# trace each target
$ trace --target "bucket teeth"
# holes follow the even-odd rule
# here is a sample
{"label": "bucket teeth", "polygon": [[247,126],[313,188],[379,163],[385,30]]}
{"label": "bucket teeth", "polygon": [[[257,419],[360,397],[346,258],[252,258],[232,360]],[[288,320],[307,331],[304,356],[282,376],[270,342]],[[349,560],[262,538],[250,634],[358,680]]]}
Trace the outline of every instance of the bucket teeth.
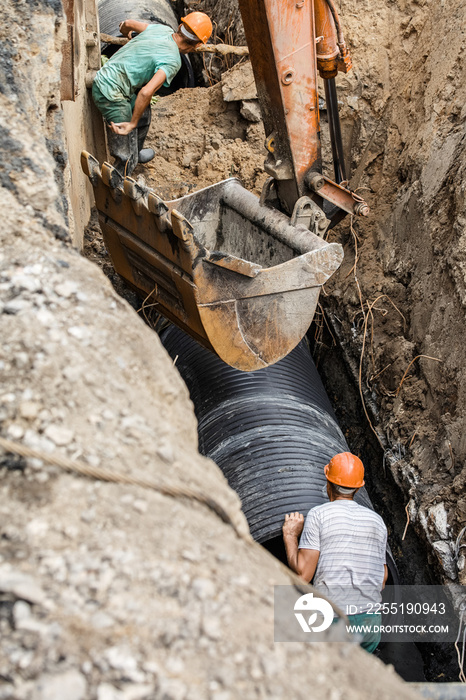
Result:
{"label": "bucket teeth", "polygon": [[169,210],[165,203],[158,195],[151,191],[148,196],[148,208],[155,216],[160,217],[167,213]]}
{"label": "bucket teeth", "polygon": [[171,219],[173,231],[177,238],[185,242],[191,242],[193,239],[193,227],[185,217],[180,213],[176,210],[172,210]]}
{"label": "bucket teeth", "polygon": [[133,178],[127,177],[123,179],[123,186],[125,194],[131,201],[136,215],[141,215],[143,210],[147,208],[146,192]]}
{"label": "bucket teeth", "polygon": [[107,186],[114,201],[118,204],[121,202],[123,194],[123,189],[122,187],[123,179],[121,175],[113,166],[106,162],[104,162],[102,166],[102,182]]}
{"label": "bucket teeth", "polygon": [[104,162],[102,166],[102,180],[106,186],[112,189],[122,188],[123,178],[121,174],[111,165],[107,162]]}
{"label": "bucket teeth", "polygon": [[82,151],[81,156],[81,164],[83,171],[89,178],[93,186],[96,186],[99,178],[101,174],[100,167],[98,161],[90,153],[86,151]]}
{"label": "bucket teeth", "polygon": [[148,195],[147,202],[148,209],[154,216],[157,222],[158,227],[161,232],[165,232],[167,229],[171,229],[171,225],[169,215],[169,209],[163,200],[151,190]]}

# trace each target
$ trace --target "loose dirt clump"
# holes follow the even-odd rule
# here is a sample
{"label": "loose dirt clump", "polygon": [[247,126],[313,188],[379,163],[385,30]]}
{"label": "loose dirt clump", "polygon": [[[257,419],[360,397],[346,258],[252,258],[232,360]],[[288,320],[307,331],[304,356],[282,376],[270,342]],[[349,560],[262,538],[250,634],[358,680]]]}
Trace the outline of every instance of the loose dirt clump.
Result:
{"label": "loose dirt clump", "polygon": [[146,183],[165,199],[173,199],[232,176],[239,177],[246,188],[259,193],[266,177],[262,170],[265,155],[263,127],[245,120],[240,113],[240,102],[224,102],[221,83],[209,88],[200,88],[180,90],[172,96],[161,98],[152,109],[152,123],[146,145],[154,148],[157,157],[146,166],[137,168],[134,175],[143,174]]}

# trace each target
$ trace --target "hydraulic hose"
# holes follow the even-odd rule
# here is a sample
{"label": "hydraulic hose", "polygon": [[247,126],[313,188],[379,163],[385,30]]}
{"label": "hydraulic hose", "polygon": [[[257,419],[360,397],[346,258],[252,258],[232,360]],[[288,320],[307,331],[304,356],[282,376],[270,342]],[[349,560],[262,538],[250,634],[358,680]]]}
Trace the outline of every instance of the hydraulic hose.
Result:
{"label": "hydraulic hose", "polygon": [[324,79],[325,94],[332,152],[334,166],[335,178],[337,184],[347,180],[346,173],[340,123],[336,85],[334,78]]}

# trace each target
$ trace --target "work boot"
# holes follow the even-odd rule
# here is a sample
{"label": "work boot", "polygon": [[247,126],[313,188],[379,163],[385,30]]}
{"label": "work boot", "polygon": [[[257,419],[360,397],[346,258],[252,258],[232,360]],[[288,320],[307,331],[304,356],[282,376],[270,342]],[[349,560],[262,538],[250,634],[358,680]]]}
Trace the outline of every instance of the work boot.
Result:
{"label": "work boot", "polygon": [[144,149],[144,142],[149,130],[152,115],[150,105],[149,105],[144,112],[141,117],[137,125],[137,129],[138,149],[139,152]]}
{"label": "work boot", "polygon": [[138,162],[138,151],[137,147],[138,143],[136,129],[126,135],[116,134],[107,126],[107,140],[110,153],[115,159],[113,166],[123,177],[131,175]]}
{"label": "work boot", "polygon": [[155,151],[151,148],[140,149],[138,156],[138,162],[143,164],[148,162],[152,160],[155,156]]}

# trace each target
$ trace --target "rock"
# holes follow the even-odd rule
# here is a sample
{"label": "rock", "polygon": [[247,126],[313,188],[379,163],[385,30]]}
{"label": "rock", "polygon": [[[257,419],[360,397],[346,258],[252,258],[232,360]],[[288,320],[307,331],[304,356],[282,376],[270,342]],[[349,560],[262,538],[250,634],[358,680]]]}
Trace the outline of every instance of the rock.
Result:
{"label": "rock", "polygon": [[97,700],[123,700],[123,694],[116,688],[112,685],[108,683],[101,683],[97,689]]}
{"label": "rock", "polygon": [[5,303],[3,308],[3,312],[10,315],[14,315],[18,314],[27,309],[30,305],[28,301],[19,298],[15,298]]}
{"label": "rock", "polygon": [[164,442],[157,448],[156,453],[158,457],[168,464],[172,464],[174,460],[174,452],[172,446],[168,442]]}
{"label": "rock", "polygon": [[428,511],[430,520],[437,533],[441,539],[448,539],[448,533],[447,512],[444,504],[445,503],[441,502],[437,504],[430,507]]}
{"label": "rock", "polygon": [[31,448],[43,452],[50,453],[54,451],[55,447],[54,443],[50,440],[44,436],[36,433],[32,430],[26,430],[24,437],[24,443]]}
{"label": "rock", "polygon": [[[27,523],[26,528],[26,532],[29,538],[37,538],[41,539],[47,535],[49,528],[47,521],[41,518],[34,518]],[[62,562],[61,558],[58,559]]]}
{"label": "rock", "polygon": [[253,100],[257,98],[256,88],[251,63],[247,63],[239,64],[222,76],[222,93],[224,101],[229,102],[234,101]]}
{"label": "rock", "polygon": [[16,629],[20,629],[23,623],[31,617],[31,608],[29,604],[25,601],[19,600],[14,604],[13,609],[13,618]]}
{"label": "rock", "polygon": [[33,688],[30,700],[85,700],[87,693],[87,684],[84,676],[76,670],[70,670],[63,673],[54,675],[45,675],[38,679]]}
{"label": "rock", "polygon": [[84,522],[88,523],[92,522],[95,518],[96,516],[96,512],[94,508],[90,508],[90,509],[81,512],[80,517],[80,519]]}
{"label": "rock", "polygon": [[78,286],[76,282],[68,280],[59,284],[55,287],[55,291],[60,297],[68,298],[77,293],[78,289]]}
{"label": "rock", "polygon": [[23,401],[19,407],[19,413],[21,417],[27,420],[33,420],[37,417],[41,407],[38,403],[31,401]]}
{"label": "rock", "polygon": [[184,700],[188,691],[188,687],[180,681],[175,679],[167,679],[165,678],[160,680],[159,686],[158,697],[161,700]]}
{"label": "rock", "polygon": [[89,339],[90,335],[89,329],[84,326],[73,326],[68,328],[68,334],[75,338],[79,340],[85,340]]}
{"label": "rock", "polygon": [[141,499],[136,499],[133,504],[133,508],[137,511],[142,514],[146,512],[148,508],[148,506],[147,502]]}
{"label": "rock", "polygon": [[462,553],[458,558],[457,566],[458,572],[458,578],[459,582],[462,586],[466,586],[466,559],[465,557]]}
{"label": "rock", "polygon": [[46,308],[42,308],[34,315],[38,322],[44,325],[44,326],[49,327],[53,326],[56,322],[54,314]]}
{"label": "rock", "polygon": [[46,602],[46,596],[44,592],[31,576],[26,575],[7,564],[4,564],[0,566],[0,591],[7,593],[11,593],[19,599],[35,604],[44,605]]}
{"label": "rock", "polygon": [[71,443],[73,439],[74,435],[72,431],[68,429],[63,426],[57,425],[52,424],[47,427],[44,432],[45,436],[52,441],[55,445],[60,446],[65,446]]}
{"label": "rock", "polygon": [[115,620],[109,615],[103,612],[97,612],[91,619],[91,623],[94,628],[99,629],[103,629],[111,627],[115,624]]}
{"label": "rock", "polygon": [[11,282],[14,287],[19,291],[28,291],[32,293],[39,291],[41,289],[41,285],[40,280],[32,276],[25,274],[17,274],[12,277]]}
{"label": "rock", "polygon": [[261,114],[259,104],[257,100],[243,100],[241,104],[240,112],[243,117],[250,122],[257,123],[261,121]]}
{"label": "rock", "polygon": [[16,354],[14,358],[14,362],[15,366],[19,369],[23,369],[27,367],[29,364],[29,357],[27,353],[25,352],[21,352]]}
{"label": "rock", "polygon": [[8,427],[7,432],[7,434],[8,438],[14,441],[16,440],[20,440],[24,435],[24,430],[22,426],[17,424],[12,424]]}
{"label": "rock", "polygon": [[104,653],[104,656],[110,666],[124,676],[138,682],[145,680],[145,675],[138,670],[138,665],[136,660],[128,647],[122,646],[109,647]]}
{"label": "rock", "polygon": [[192,589],[195,594],[200,600],[204,600],[213,597],[215,593],[215,586],[210,579],[202,578],[195,578],[192,583]]}
{"label": "rock", "polygon": [[222,635],[222,631],[220,623],[218,618],[213,616],[204,616],[202,620],[201,628],[203,633],[209,638],[213,640],[218,640]]}
{"label": "rock", "polygon": [[122,690],[124,700],[143,700],[155,697],[154,696],[154,689],[151,685],[145,684],[131,684],[130,686]]}
{"label": "rock", "polygon": [[440,540],[432,543],[433,549],[437,554],[439,558],[448,577],[454,581],[457,577],[457,569],[452,554],[449,544],[446,541]]}

